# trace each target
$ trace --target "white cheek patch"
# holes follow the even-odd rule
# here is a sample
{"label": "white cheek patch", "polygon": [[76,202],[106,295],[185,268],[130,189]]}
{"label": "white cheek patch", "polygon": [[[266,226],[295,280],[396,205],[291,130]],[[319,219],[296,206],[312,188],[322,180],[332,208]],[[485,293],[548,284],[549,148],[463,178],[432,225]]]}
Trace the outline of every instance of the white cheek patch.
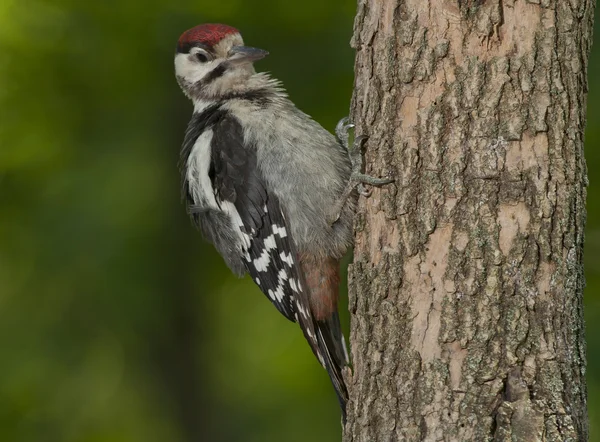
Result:
{"label": "white cheek patch", "polygon": [[219,62],[218,60],[213,60],[208,62],[202,63],[194,59],[194,56],[189,54],[177,54],[175,57],[175,71],[177,76],[190,83],[196,83],[201,80],[210,72],[218,66]]}

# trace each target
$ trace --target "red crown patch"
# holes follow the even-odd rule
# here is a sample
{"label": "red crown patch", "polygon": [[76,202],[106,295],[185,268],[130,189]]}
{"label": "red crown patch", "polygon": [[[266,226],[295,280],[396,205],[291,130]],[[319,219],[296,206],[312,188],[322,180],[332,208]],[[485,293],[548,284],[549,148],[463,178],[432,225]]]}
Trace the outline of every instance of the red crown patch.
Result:
{"label": "red crown patch", "polygon": [[180,47],[187,44],[198,42],[212,47],[220,41],[226,36],[232,34],[239,33],[238,30],[230,26],[222,24],[202,24],[188,30],[183,33],[179,39],[178,43]]}

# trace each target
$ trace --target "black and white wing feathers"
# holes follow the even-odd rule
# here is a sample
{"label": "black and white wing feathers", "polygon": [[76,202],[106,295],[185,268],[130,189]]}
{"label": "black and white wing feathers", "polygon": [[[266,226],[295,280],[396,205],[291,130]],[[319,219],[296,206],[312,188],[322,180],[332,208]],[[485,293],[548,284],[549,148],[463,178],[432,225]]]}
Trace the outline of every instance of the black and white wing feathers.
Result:
{"label": "black and white wing feathers", "polygon": [[215,194],[215,198],[222,211],[230,215],[234,229],[237,227],[241,236],[242,252],[241,258],[248,272],[254,281],[282,314],[291,321],[295,321],[296,308],[294,298],[299,290],[299,269],[296,262],[295,250],[292,239],[288,234],[288,230],[282,210],[276,196],[268,191],[257,167],[255,149],[245,145],[241,126],[233,116],[225,116],[213,128],[213,137],[211,143],[211,165],[209,174]]}

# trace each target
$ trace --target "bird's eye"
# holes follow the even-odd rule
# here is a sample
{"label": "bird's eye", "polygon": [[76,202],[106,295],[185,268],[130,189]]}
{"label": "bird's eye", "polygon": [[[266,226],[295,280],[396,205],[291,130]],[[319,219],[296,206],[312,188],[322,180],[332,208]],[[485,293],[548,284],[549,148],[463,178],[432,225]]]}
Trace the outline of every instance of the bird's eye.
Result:
{"label": "bird's eye", "polygon": [[206,54],[201,52],[198,52],[196,55],[196,57],[198,61],[203,63],[208,61],[208,58]]}

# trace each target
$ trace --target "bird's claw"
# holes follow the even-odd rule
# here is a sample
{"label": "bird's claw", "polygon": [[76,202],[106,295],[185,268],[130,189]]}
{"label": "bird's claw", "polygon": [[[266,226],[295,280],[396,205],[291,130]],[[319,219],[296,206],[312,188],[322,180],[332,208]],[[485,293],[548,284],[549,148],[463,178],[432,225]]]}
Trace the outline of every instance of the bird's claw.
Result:
{"label": "bird's claw", "polygon": [[367,187],[363,184],[365,183],[359,182],[361,183],[358,183],[356,188],[359,194],[365,197],[369,197],[371,195],[372,191],[371,189],[365,188]]}
{"label": "bird's claw", "polygon": [[350,129],[355,127],[354,123],[351,123],[348,117],[345,117],[340,120],[336,126],[335,131],[336,136],[338,141],[346,150],[350,150],[349,147]]}
{"label": "bird's claw", "polygon": [[362,148],[364,144],[368,138],[366,135],[361,135],[357,137],[356,137],[350,150],[351,152],[356,153],[354,152],[362,153]]}

